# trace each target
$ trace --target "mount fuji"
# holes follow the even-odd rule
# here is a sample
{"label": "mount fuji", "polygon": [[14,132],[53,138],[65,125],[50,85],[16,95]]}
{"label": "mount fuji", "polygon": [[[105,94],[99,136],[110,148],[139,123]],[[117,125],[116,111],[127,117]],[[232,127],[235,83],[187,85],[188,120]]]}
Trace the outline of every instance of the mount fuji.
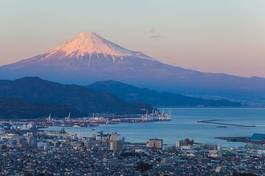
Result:
{"label": "mount fuji", "polygon": [[258,101],[260,102],[265,101],[265,79],[256,77],[249,78],[217,73],[205,73],[165,64],[156,59],[139,52],[130,50],[122,47],[94,33],[86,33],[82,32],[72,39],[43,54],[11,64],[0,67],[0,79],[15,79],[27,76],[37,76],[49,80],[64,83],[87,85],[97,81],[114,80],[119,81],[138,86],[160,90],[180,93],[199,96],[216,97],[222,97],[234,99]]}

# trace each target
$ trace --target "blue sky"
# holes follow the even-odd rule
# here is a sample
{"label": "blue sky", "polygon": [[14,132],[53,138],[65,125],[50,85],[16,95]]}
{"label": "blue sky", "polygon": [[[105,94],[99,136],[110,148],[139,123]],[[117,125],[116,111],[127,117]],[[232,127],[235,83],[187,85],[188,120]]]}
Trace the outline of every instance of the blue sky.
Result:
{"label": "blue sky", "polygon": [[0,65],[10,63],[45,52],[82,31],[93,31],[110,40],[132,50],[139,50],[147,54],[160,59],[164,62],[209,72],[224,72],[247,76],[265,76],[265,0],[259,0],[140,0],[44,0],[46,1],[30,0],[25,1],[19,0],[0,0]]}

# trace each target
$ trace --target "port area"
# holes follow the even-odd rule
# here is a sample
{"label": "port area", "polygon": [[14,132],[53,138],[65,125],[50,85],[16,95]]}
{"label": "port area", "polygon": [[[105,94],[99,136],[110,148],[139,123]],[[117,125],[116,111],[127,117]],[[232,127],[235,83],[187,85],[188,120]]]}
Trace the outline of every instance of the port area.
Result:
{"label": "port area", "polygon": [[145,123],[149,122],[166,121],[171,121],[171,117],[168,113],[164,113],[156,112],[155,113],[145,114],[118,115],[108,114],[93,114],[92,116],[88,117],[79,118],[71,117],[71,114],[64,118],[53,118],[50,114],[50,116],[46,118],[34,119],[28,119],[9,121],[11,120],[1,120],[0,123],[0,127],[2,128],[6,128],[9,126],[15,126],[20,127],[31,126],[31,124],[33,124],[38,128],[46,128],[51,126],[68,127],[95,127],[101,125],[108,124],[131,123]]}
{"label": "port area", "polygon": [[145,123],[150,122],[165,121],[169,121],[171,120],[171,116],[169,114],[165,113],[153,113],[149,114],[146,114],[142,115],[138,114],[126,115],[98,115],[90,117],[84,118],[69,118],[61,120],[55,120],[53,124],[55,125],[53,126],[78,126],[82,127],[93,126],[91,127],[96,126],[104,124],[110,124],[129,123]]}
{"label": "port area", "polygon": [[257,127],[254,125],[249,125],[241,124],[229,123],[221,122],[215,119],[213,120],[201,120],[197,121],[197,123],[201,123],[208,124],[217,125],[217,127],[224,127],[224,128],[229,126],[236,127],[247,127],[251,128],[252,127]]}

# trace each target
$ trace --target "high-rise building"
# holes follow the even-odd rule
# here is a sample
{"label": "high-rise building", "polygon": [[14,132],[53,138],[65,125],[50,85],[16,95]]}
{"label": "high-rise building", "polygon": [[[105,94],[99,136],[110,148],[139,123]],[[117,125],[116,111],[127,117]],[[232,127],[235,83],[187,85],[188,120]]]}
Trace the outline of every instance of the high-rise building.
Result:
{"label": "high-rise building", "polygon": [[163,149],[163,140],[162,139],[158,139],[154,138],[155,139],[149,139],[146,144],[146,147],[152,149],[160,150]]}
{"label": "high-rise building", "polygon": [[103,131],[101,131],[97,133],[96,136],[96,141],[105,142],[107,142],[109,140],[110,136],[110,134],[104,134]]}
{"label": "high-rise building", "polygon": [[117,133],[112,133],[110,136],[109,142],[110,150],[114,151],[112,152],[117,152],[122,150],[124,141],[125,140],[121,139],[120,135]]}
{"label": "high-rise building", "polygon": [[191,149],[194,143],[194,141],[187,138],[188,139],[181,140],[176,142],[176,148],[183,149]]}
{"label": "high-rise building", "polygon": [[220,147],[216,145],[210,144],[212,145],[206,145],[206,147],[208,150],[208,157],[212,158],[216,158],[221,156],[220,149]]}

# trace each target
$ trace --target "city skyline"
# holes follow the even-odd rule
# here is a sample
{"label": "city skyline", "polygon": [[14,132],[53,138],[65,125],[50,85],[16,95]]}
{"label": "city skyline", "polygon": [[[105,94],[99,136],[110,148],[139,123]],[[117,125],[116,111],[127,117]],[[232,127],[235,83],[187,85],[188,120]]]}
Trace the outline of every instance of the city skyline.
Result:
{"label": "city skyline", "polygon": [[29,1],[26,3],[16,0],[0,2],[1,15],[0,44],[0,65],[4,65],[28,58],[38,54],[43,53],[83,31],[88,32],[90,31],[98,33],[104,37],[129,49],[139,51],[158,59],[163,62],[187,68],[208,72],[220,72],[233,74],[243,76],[256,76],[265,77],[265,61],[263,52],[265,48],[265,40],[264,36],[265,22],[263,21],[265,14],[262,10],[265,4],[263,1],[224,1],[214,2],[207,0],[203,3],[192,1],[185,2],[168,0],[167,3],[158,0],[154,1],[145,0],[137,3],[128,1],[116,1],[116,3],[101,1],[81,1],[78,3],[73,2],[51,1],[39,2]]}

